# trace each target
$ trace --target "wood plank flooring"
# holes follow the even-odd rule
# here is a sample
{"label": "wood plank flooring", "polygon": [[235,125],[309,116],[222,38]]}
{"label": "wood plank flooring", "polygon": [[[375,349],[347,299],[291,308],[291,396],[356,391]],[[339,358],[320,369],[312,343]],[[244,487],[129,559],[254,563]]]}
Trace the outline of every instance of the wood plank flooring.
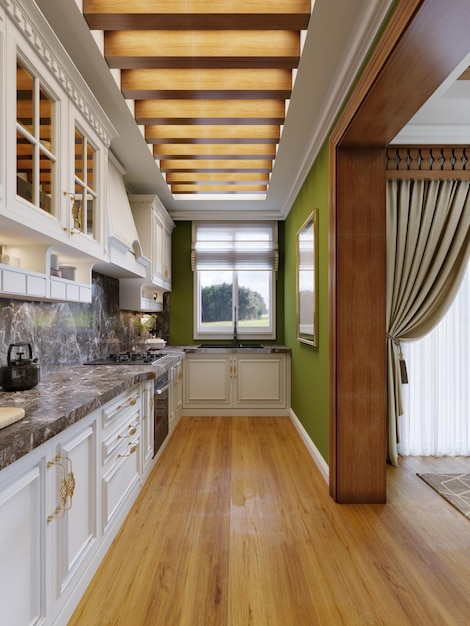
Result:
{"label": "wood plank flooring", "polygon": [[331,500],[325,483],[289,418],[182,418],[113,545],[72,618],[69,626],[240,626],[433,625],[460,626],[470,622],[470,522],[415,475],[419,471],[470,471],[470,459],[401,459],[399,468],[388,467],[388,503],[384,505],[337,505]]}

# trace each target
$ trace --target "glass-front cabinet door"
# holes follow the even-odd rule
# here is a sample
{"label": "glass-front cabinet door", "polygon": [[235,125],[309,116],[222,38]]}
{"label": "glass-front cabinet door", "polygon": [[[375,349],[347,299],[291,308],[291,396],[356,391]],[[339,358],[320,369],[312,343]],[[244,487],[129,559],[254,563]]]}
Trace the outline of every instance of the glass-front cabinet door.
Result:
{"label": "glass-front cabinet door", "polygon": [[97,152],[91,142],[83,132],[79,129],[75,128],[74,140],[75,164],[75,183],[74,202],[72,210],[73,228],[93,239],[97,239],[98,232],[97,225],[97,203],[98,198],[95,180],[96,180],[96,158]]}
{"label": "glass-front cabinet door", "polygon": [[57,158],[54,137],[55,113],[55,102],[39,78],[18,59],[16,72],[16,194],[47,213],[56,216],[55,202],[57,181],[55,173]]}

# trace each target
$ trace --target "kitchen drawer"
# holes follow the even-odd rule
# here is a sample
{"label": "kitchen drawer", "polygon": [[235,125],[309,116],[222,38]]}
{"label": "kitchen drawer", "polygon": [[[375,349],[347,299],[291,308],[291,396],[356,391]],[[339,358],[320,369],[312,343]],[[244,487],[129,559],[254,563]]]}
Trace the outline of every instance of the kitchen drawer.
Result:
{"label": "kitchen drawer", "polygon": [[132,419],[132,415],[141,410],[141,405],[140,386],[137,385],[118,396],[107,404],[102,410],[102,427],[105,431],[117,429],[127,420]]}
{"label": "kitchen drawer", "polygon": [[1,273],[2,275],[2,283],[1,288],[3,292],[13,294],[24,296],[39,297],[45,297],[46,293],[46,278],[40,275],[7,269],[3,269]]}
{"label": "kitchen drawer", "polygon": [[102,477],[102,527],[103,534],[119,515],[131,496],[132,491],[140,485],[140,466],[141,444],[140,437],[127,442],[123,441],[119,447],[115,451],[115,462],[110,462],[109,467]]}
{"label": "kitchen drawer", "polygon": [[26,295],[37,297],[46,297],[46,278],[41,276],[27,275],[26,286]]}
{"label": "kitchen drawer", "polygon": [[50,279],[50,297],[53,299],[68,301],[85,302],[91,302],[91,287],[87,285],[64,279],[55,277]]}
{"label": "kitchen drawer", "polygon": [[130,444],[133,445],[140,435],[140,425],[139,427],[140,418],[139,411],[135,412],[127,419],[119,423],[119,427],[115,429],[108,429],[112,431],[103,439],[102,446],[102,463],[103,467],[113,459],[117,462],[119,454],[125,454]]}

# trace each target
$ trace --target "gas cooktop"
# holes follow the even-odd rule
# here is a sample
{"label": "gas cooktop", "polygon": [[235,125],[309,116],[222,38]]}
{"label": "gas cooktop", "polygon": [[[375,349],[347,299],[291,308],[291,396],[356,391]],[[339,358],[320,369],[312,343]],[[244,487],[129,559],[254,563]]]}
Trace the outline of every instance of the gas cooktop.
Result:
{"label": "gas cooktop", "polygon": [[109,354],[109,356],[94,360],[85,362],[84,365],[115,365],[119,364],[126,365],[141,365],[145,364],[150,365],[156,364],[158,360],[166,356],[166,353],[161,353],[149,350],[143,352],[129,351]]}

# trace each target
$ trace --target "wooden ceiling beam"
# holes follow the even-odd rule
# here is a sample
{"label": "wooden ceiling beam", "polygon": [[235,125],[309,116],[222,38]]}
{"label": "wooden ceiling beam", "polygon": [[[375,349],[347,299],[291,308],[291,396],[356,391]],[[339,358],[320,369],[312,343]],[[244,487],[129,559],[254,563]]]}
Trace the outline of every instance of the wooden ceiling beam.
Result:
{"label": "wooden ceiling beam", "polygon": [[160,161],[160,171],[165,172],[190,171],[197,172],[211,171],[212,172],[230,172],[234,171],[257,172],[270,172],[272,168],[272,160],[268,159],[263,160],[257,159],[250,160],[222,159],[203,160],[191,159],[168,159]]}
{"label": "wooden ceiling beam", "polygon": [[257,2],[232,0],[217,1],[212,0],[83,0],[83,13],[91,30],[156,29],[245,29],[261,28],[265,30],[291,29],[303,30],[307,28],[311,12],[310,0],[255,0]]}
{"label": "wooden ceiling beam", "polygon": [[216,144],[188,143],[186,144],[154,144],[152,147],[154,157],[158,159],[171,158],[181,158],[206,159],[210,158],[223,159],[245,159],[274,158],[276,154],[276,144]]}
{"label": "wooden ceiling beam", "polygon": [[292,74],[290,70],[280,69],[267,69],[263,70],[255,69],[242,70],[238,69],[221,70],[213,69],[138,69],[134,70],[121,70],[121,88],[125,98],[136,100],[159,98],[231,99],[235,98],[252,99],[283,99],[290,98],[292,86]]}
{"label": "wooden ceiling beam", "polygon": [[226,31],[162,31],[144,30],[140,31],[114,31],[105,33],[104,42],[104,55],[110,67],[122,69],[145,68],[285,68],[291,69],[297,67],[300,55],[300,37],[297,31],[230,31],[229,38]]}
{"label": "wooden ceiling beam", "polygon": [[231,124],[235,123],[252,124],[283,124],[285,119],[285,104],[283,100],[198,100],[172,99],[160,100],[136,100],[135,105],[135,117],[138,124],[186,124],[190,123],[201,124]]}
{"label": "wooden ceiling beam", "polygon": [[269,173],[229,172],[214,172],[210,173],[204,172],[200,173],[194,172],[172,172],[166,174],[166,179],[167,183],[235,183],[269,183]]}
{"label": "wooden ceiling beam", "polygon": [[212,193],[225,194],[254,193],[267,193],[267,185],[219,184],[221,185],[189,184],[182,184],[172,184],[170,187],[172,194],[203,194]]}
{"label": "wooden ceiling beam", "polygon": [[145,127],[145,138],[148,143],[168,143],[168,141],[185,143],[194,141],[207,143],[233,141],[258,143],[262,141],[272,143],[278,142],[280,138],[280,127],[276,125],[263,125],[259,126],[251,125],[221,125],[201,126],[193,124],[191,125],[149,125]]}

